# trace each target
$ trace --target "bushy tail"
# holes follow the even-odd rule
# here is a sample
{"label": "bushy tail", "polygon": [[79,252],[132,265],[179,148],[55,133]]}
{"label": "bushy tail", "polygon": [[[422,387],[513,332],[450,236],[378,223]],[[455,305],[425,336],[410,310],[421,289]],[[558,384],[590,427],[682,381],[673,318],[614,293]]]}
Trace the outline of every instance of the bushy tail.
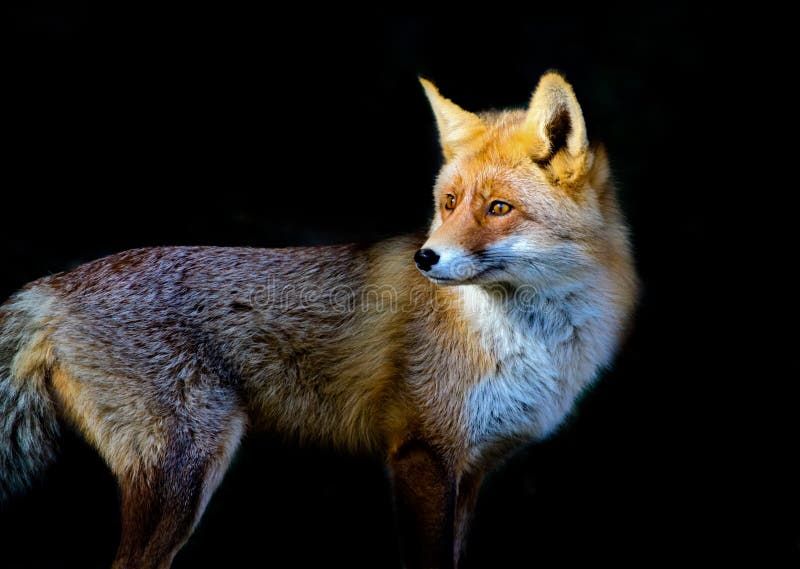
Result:
{"label": "bushy tail", "polygon": [[55,410],[47,392],[46,379],[52,354],[44,327],[24,309],[25,302],[24,293],[0,307],[0,502],[30,487],[36,476],[53,460],[59,428]]}

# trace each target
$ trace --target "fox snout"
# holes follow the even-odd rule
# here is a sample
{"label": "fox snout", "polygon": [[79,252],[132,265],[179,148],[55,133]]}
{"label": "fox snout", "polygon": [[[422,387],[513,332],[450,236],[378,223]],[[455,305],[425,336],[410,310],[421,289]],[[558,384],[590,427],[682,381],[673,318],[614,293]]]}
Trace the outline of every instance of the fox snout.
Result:
{"label": "fox snout", "polygon": [[470,281],[481,272],[481,264],[479,259],[474,255],[457,247],[435,247],[424,246],[414,254],[414,260],[417,267],[424,276],[438,284],[446,285],[461,284]]}

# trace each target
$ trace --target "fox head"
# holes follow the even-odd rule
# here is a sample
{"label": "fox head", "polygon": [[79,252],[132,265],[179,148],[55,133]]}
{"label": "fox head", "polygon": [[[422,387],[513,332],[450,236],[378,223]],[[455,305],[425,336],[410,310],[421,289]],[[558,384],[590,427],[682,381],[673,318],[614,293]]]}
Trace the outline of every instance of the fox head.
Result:
{"label": "fox head", "polygon": [[414,257],[420,271],[435,283],[445,285],[494,283],[556,285],[580,278],[598,262],[615,239],[612,233],[620,231],[605,152],[598,146],[590,147],[582,112],[572,88],[560,74],[549,72],[541,78],[526,110],[493,111],[479,114],[468,112],[442,96],[434,85],[423,78],[421,82],[434,113],[445,161],[434,187],[435,213],[427,241]]}

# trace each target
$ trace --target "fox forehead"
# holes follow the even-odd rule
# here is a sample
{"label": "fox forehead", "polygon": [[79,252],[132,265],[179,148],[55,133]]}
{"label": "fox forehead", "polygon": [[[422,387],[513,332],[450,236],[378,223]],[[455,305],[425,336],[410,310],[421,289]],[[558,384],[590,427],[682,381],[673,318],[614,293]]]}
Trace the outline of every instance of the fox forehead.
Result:
{"label": "fox forehead", "polygon": [[475,155],[457,159],[445,166],[438,177],[435,192],[437,196],[452,194],[458,196],[459,200],[481,198],[487,200],[491,198],[512,200],[516,202],[538,202],[536,194],[551,191],[546,178],[536,165],[527,157],[521,160],[511,162],[495,155],[480,153]]}
{"label": "fox forehead", "polygon": [[473,152],[460,156],[444,165],[437,180],[436,190],[440,192],[458,193],[467,192],[480,192],[486,197],[493,191],[500,191],[512,189],[516,192],[543,190],[550,186],[546,176],[542,170],[531,158],[519,131],[525,114],[520,111],[482,113],[481,117],[489,126],[478,147]]}

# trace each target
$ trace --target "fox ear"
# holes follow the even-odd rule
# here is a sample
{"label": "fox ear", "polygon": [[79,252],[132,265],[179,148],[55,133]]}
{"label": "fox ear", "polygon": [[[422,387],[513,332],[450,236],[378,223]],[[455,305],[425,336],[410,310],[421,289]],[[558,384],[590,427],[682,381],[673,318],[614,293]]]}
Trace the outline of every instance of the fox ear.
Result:
{"label": "fox ear", "polygon": [[442,150],[446,161],[450,161],[457,155],[474,146],[486,131],[486,127],[478,116],[462,109],[450,100],[443,97],[434,84],[423,78],[419,78],[436,118]]}
{"label": "fox ear", "polygon": [[538,162],[549,162],[560,150],[565,150],[573,158],[578,158],[585,154],[589,147],[583,115],[571,85],[559,73],[549,72],[542,76],[532,97],[525,121],[525,129],[532,158]]}

